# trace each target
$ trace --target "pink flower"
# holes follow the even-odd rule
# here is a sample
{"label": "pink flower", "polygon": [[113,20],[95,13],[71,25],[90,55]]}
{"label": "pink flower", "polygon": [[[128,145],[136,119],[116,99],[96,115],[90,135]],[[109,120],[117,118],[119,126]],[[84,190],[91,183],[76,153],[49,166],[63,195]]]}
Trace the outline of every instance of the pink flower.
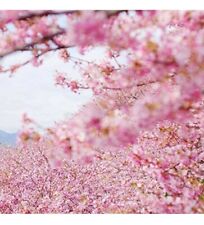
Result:
{"label": "pink flower", "polygon": [[[94,14],[91,12],[84,12],[83,14],[82,12],[81,18],[77,21],[74,24],[73,30],[75,34],[74,39],[77,44],[82,47],[82,48],[86,46],[95,44],[96,43],[100,43],[104,41],[106,36],[105,27],[106,17],[104,13],[99,13],[96,15],[94,16]],[[93,20],[93,15],[94,17],[94,19]]]}
{"label": "pink flower", "polygon": [[70,89],[74,92],[78,92],[77,91],[79,88],[78,83],[75,81],[71,81],[69,84]]}

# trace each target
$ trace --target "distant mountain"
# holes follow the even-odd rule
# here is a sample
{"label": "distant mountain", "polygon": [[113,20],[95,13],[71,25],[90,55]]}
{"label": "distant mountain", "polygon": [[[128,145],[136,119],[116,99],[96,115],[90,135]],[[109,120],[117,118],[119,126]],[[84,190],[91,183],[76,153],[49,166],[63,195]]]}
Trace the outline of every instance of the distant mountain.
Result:
{"label": "distant mountain", "polygon": [[0,144],[7,145],[15,145],[16,141],[17,135],[16,133],[8,133],[4,131],[0,130]]}

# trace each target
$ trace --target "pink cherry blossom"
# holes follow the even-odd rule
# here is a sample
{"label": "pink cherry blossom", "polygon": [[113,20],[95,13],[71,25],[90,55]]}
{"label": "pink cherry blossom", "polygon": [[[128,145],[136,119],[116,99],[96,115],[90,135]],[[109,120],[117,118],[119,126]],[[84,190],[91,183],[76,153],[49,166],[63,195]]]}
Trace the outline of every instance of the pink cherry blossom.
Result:
{"label": "pink cherry blossom", "polygon": [[[10,73],[14,76],[21,67],[30,64],[36,67],[41,66],[46,59],[46,54],[55,53],[63,62],[76,69],[80,79],[70,77],[70,71],[61,72],[61,68],[56,68],[55,84],[78,94],[90,89],[93,95],[92,99],[70,118],[57,122],[54,126],[44,129],[25,113],[22,118],[22,129],[19,133],[17,146],[13,147],[0,146],[0,213],[204,213],[204,155],[203,151],[204,121],[204,100],[203,96],[204,78],[204,47],[203,11],[150,11],[146,10],[126,11],[54,11],[50,10],[32,11],[0,11],[0,57],[5,58],[14,53],[20,56],[22,52],[30,52],[30,57],[26,61],[18,62],[6,68],[0,65],[0,73]],[[65,20],[64,25],[61,24],[62,15]]]}

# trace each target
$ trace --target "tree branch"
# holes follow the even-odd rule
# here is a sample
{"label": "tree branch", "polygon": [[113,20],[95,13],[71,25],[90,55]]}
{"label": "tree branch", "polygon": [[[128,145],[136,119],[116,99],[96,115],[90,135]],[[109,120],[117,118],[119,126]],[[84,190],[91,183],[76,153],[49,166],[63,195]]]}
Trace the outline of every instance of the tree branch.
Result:
{"label": "tree branch", "polygon": [[[45,41],[50,40],[54,41],[54,37],[64,34],[66,32],[64,29],[60,28],[57,31],[37,39],[31,43],[29,44],[25,44],[20,46],[16,46],[16,47],[3,52],[1,53],[0,51],[0,59],[13,53],[17,51],[20,51],[27,48],[32,47],[37,44],[39,44]],[[17,21],[31,19],[33,18],[46,16],[53,15],[59,15],[75,13],[81,11],[73,11],[75,10],[67,11],[58,11],[46,10],[48,11],[36,12],[38,13],[33,12],[29,14],[23,15],[18,16],[14,21]],[[119,15],[118,14],[123,11],[110,10],[108,11],[104,11],[106,14],[107,18],[109,18],[115,15]]]}
{"label": "tree branch", "polygon": [[49,34],[45,36],[44,36],[41,38],[36,39],[35,41],[29,44],[27,44],[20,46],[16,46],[16,48],[14,49],[10,49],[7,51],[3,53],[0,53],[0,58],[2,58],[11,54],[15,52],[20,51],[27,48],[32,47],[37,44],[39,44],[45,41],[52,39],[52,38],[62,34],[65,32],[63,29],[59,29],[59,30],[51,34]]}

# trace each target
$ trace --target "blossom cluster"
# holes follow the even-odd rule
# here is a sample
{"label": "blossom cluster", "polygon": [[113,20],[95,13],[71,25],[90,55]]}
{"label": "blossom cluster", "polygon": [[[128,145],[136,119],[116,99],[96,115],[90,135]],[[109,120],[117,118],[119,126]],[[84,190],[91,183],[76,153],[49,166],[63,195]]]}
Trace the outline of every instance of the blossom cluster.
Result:
{"label": "blossom cluster", "polygon": [[[203,206],[203,165],[201,153],[197,152],[190,152],[195,156],[189,155],[195,158],[185,164],[185,151],[188,155],[189,149],[180,149],[181,154],[178,147],[174,147],[156,152],[156,156],[152,157],[153,151],[153,146],[148,143],[148,149],[144,153],[134,152],[134,161],[129,157],[130,151],[119,150],[115,153],[107,149],[99,150],[95,156],[94,162],[87,164],[80,164],[75,161],[64,161],[60,168],[53,165],[48,153],[49,145],[43,143],[36,145],[30,145],[25,148],[19,147],[15,149],[1,149],[0,184],[0,212],[3,213],[202,213],[204,209]],[[178,158],[184,158],[182,162],[177,161],[164,163],[168,155],[173,155],[176,150]],[[162,130],[163,133],[174,127],[167,127]],[[153,163],[157,162],[158,167]]]}

